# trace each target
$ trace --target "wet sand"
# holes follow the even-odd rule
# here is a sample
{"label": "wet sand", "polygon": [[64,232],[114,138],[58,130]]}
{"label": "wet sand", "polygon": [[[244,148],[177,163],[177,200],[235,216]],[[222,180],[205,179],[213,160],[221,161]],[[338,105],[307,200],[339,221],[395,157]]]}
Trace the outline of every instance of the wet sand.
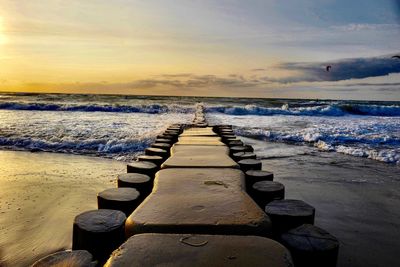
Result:
{"label": "wet sand", "polygon": [[337,153],[320,152],[312,147],[270,143],[244,138],[246,142],[253,145],[258,156],[263,157],[263,169],[274,172],[275,180],[284,184],[286,188],[286,198],[292,198],[304,200],[316,208],[316,219],[315,224],[325,229],[338,238],[340,242],[338,267],[365,267],[380,266],[385,267],[400,266],[400,259],[398,255],[400,243],[400,166],[387,164],[364,158],[359,158]]}
{"label": "wet sand", "polygon": [[39,153],[4,151],[0,151],[0,266],[27,266],[42,256],[58,250],[71,247],[72,233],[72,223],[75,216],[84,211],[97,208],[96,194],[101,190],[111,187],[115,187],[114,179],[118,173],[125,172],[126,165],[122,162],[92,157],[51,153]]}

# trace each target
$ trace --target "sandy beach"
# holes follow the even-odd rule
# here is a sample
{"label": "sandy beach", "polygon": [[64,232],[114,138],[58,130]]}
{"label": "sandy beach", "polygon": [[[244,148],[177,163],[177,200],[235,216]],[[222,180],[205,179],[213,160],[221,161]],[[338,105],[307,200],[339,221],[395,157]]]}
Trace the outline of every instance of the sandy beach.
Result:
{"label": "sandy beach", "polygon": [[338,153],[320,152],[313,147],[272,143],[246,138],[242,138],[245,142],[254,146],[256,154],[263,159],[263,168],[270,171],[274,172],[276,181],[283,183],[286,188],[286,198],[303,200],[312,205],[316,208],[315,225],[322,227],[339,239],[340,245],[338,263],[338,267],[378,267],[400,266],[398,251],[400,244],[400,193],[398,189],[400,185],[400,166],[392,164],[387,164],[364,158],[356,158]]}
{"label": "sandy beach", "polygon": [[15,151],[0,151],[0,266],[27,266],[37,259],[54,251],[70,248],[72,237],[72,223],[75,216],[84,211],[97,208],[96,194],[106,188],[115,187],[115,175],[125,171],[126,166],[123,162],[93,157],[53,153],[35,153]]}

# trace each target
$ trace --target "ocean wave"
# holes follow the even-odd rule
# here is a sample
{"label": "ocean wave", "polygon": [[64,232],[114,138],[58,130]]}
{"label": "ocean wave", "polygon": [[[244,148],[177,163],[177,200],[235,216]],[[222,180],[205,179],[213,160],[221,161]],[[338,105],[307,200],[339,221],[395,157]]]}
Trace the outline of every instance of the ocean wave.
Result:
{"label": "ocean wave", "polygon": [[360,116],[288,116],[284,115],[266,116],[262,116],[252,115],[244,117],[219,113],[208,113],[208,122],[215,124],[229,124],[233,125],[237,135],[239,135],[256,139],[296,144],[307,144],[315,147],[323,151],[333,151],[354,156],[365,157],[379,161],[390,163],[400,164],[400,117]]}
{"label": "ocean wave", "polygon": [[157,135],[162,133],[169,125],[176,123],[188,123],[193,120],[193,114],[187,113],[166,113],[158,114],[136,113],[124,113],[72,112],[56,112],[26,111],[0,110],[0,149],[22,150],[34,152],[40,151],[92,155],[123,160],[131,160],[136,154],[140,153],[154,141]]}
{"label": "ocean wave", "polygon": [[132,113],[147,113],[151,114],[172,113],[190,113],[194,112],[194,107],[186,107],[179,105],[174,104],[172,105],[161,105],[157,104],[141,105],[124,105],[116,104],[112,105],[108,104],[89,104],[84,104],[58,103],[38,102],[2,102],[0,105],[0,110],[20,110],[43,111],[68,111],[91,112],[109,112]]}
{"label": "ocean wave", "polygon": [[69,153],[86,154],[95,154],[100,155],[138,152],[144,150],[153,140],[153,138],[146,138],[135,140],[105,139],[67,140],[61,141],[43,140],[27,137],[23,138],[11,137],[0,137],[0,146],[8,148],[14,148],[32,151],[32,152],[41,151]]}
{"label": "ocean wave", "polygon": [[393,136],[381,136],[377,135],[368,137],[355,135],[343,134],[328,134],[321,131],[275,131],[257,128],[238,127],[235,131],[238,135],[260,139],[279,142],[286,142],[302,144],[306,143],[314,146],[320,150],[323,151],[337,152],[358,157],[364,157],[383,162],[390,163],[400,164],[400,138]]}
{"label": "ocean wave", "polygon": [[287,104],[285,104],[280,107],[263,107],[255,105],[237,106],[220,106],[208,107],[205,111],[212,113],[222,113],[230,115],[257,115],[261,116],[278,115],[310,116],[334,116],[357,115],[382,116],[400,116],[400,106],[398,105],[354,104],[337,104],[319,105],[303,107],[291,107]]}

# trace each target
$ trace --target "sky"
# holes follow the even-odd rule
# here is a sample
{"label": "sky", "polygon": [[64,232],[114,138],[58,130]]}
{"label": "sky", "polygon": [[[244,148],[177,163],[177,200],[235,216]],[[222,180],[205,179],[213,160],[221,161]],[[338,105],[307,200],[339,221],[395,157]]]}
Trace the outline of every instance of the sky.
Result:
{"label": "sky", "polygon": [[[148,0],[144,1],[134,0],[0,0],[0,91],[162,95],[184,95],[250,97],[343,99],[393,100],[400,101],[400,59],[391,57],[400,54],[400,0],[262,0]],[[330,71],[325,71],[328,65],[332,66]]]}

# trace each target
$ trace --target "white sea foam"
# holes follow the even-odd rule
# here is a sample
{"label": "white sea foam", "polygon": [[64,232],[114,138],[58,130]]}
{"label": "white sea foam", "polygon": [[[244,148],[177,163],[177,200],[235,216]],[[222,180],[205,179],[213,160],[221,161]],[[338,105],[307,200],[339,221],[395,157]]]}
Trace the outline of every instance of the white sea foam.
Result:
{"label": "white sea foam", "polygon": [[5,101],[6,102],[0,102],[0,110],[21,110],[44,111],[68,111],[91,112],[109,112],[132,113],[143,113],[158,114],[170,112],[189,113],[194,112],[193,107],[173,104],[169,105],[154,104],[136,104],[132,105],[116,103],[117,104],[101,103],[92,103],[88,102],[78,103],[50,102],[46,101],[38,102]]}
{"label": "white sea foam", "polygon": [[317,103],[311,106],[312,102],[302,103],[304,106],[291,107],[287,102],[280,107],[266,107],[249,104],[248,105],[234,106],[215,106],[207,108],[207,111],[211,113],[221,113],[231,115],[257,115],[261,116],[272,115],[284,115],[307,116],[343,116],[351,114],[356,115],[385,116],[400,116],[400,105],[382,105],[370,104],[372,105],[363,104],[335,103]]}
{"label": "white sea foam", "polygon": [[82,154],[95,154],[103,156],[116,158],[122,160],[131,158],[138,152],[142,151],[155,139],[156,135],[160,133],[172,123],[187,123],[193,119],[193,114],[179,113],[150,114],[146,113],[117,113],[46,111],[19,111],[0,110],[0,146],[15,149],[21,149],[34,151],[38,150]]}
{"label": "white sea foam", "polygon": [[54,151],[59,152],[87,154],[95,154],[124,160],[143,150],[168,124],[189,122],[193,119],[196,102],[204,102],[210,124],[233,124],[237,132],[242,135],[275,141],[311,144],[323,151],[335,151],[351,155],[366,157],[385,162],[400,163],[400,102],[371,102],[363,101],[243,99],[176,97],[118,96],[94,95],[22,94],[0,94],[0,148]]}
{"label": "white sea foam", "polygon": [[269,116],[247,115],[230,115],[219,113],[208,113],[208,118],[210,122],[216,124],[221,123],[234,125],[236,131],[239,135],[248,136],[276,141],[299,143],[308,143],[313,145],[323,151],[335,151],[355,156],[366,157],[384,162],[400,164],[400,117],[388,117],[349,115],[345,116],[309,116],[277,115]]}

